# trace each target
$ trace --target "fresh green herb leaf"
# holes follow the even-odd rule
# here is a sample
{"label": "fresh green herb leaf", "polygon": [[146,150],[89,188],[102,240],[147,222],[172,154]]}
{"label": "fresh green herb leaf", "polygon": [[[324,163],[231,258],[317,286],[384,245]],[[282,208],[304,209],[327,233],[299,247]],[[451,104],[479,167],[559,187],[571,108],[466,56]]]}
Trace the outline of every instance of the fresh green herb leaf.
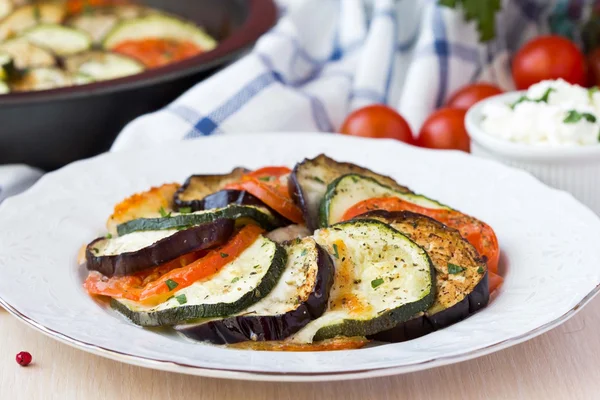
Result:
{"label": "fresh green herb leaf", "polygon": [[353,182],[353,183],[357,183],[358,182],[358,178],[355,176],[351,176],[351,178]]}
{"label": "fresh green herb leaf", "polygon": [[480,37],[481,42],[489,41],[495,37],[496,23],[495,16],[501,9],[501,0],[437,0],[440,5],[456,9],[461,6],[466,21],[475,21]]}
{"label": "fresh green herb leaf", "polygon": [[384,283],[384,279],[382,278],[378,278],[376,279],[371,281],[371,285],[373,289],[374,289],[383,284]]}
{"label": "fresh green herb leaf", "polygon": [[310,178],[315,181],[320,183],[325,184],[325,182],[323,180],[316,176],[314,176]]}
{"label": "fresh green herb leaf", "polygon": [[522,96],[516,101],[509,106],[513,109],[514,109],[516,105],[521,103],[524,102],[535,102],[539,103],[541,102],[548,103],[550,93],[551,93],[557,90],[553,88],[548,88],[540,98],[536,99],[531,99],[526,96]]}
{"label": "fresh green herb leaf", "polygon": [[255,269],[259,269],[260,267],[260,265],[256,265],[252,268]]}
{"label": "fresh green herb leaf", "polygon": [[180,207],[179,210],[180,213],[184,214],[188,214],[192,212],[192,211],[191,207]]}
{"label": "fresh green herb leaf", "polygon": [[107,233],[105,236],[106,239],[111,239],[113,237],[111,233]]}
{"label": "fresh green herb leaf", "polygon": [[96,254],[98,254],[99,253],[99,249],[92,247],[91,250]]}
{"label": "fresh green herb leaf", "polygon": [[302,257],[306,256],[307,252],[307,249],[303,249],[300,255]]}
{"label": "fresh green herb leaf", "polygon": [[164,218],[169,218],[171,216],[171,212],[167,213],[165,209],[161,206],[159,210],[159,214]]}
{"label": "fresh green herb leaf", "polygon": [[176,296],[175,298],[178,302],[178,303],[182,305],[187,303],[187,298],[185,294],[181,294],[183,295]]}
{"label": "fresh green herb leaf", "polygon": [[596,117],[592,114],[585,112],[581,113],[575,110],[568,110],[567,115],[563,121],[563,123],[576,123],[583,119],[591,123],[595,123],[597,121]]}
{"label": "fresh green herb leaf", "polygon": [[231,282],[233,284],[240,280],[240,277],[234,277]]}
{"label": "fresh green herb leaf", "polygon": [[165,282],[166,285],[170,291],[174,290],[175,288],[179,286],[180,285],[176,282],[170,279],[167,279]]}
{"label": "fresh green herb leaf", "polygon": [[229,256],[227,253],[220,253],[220,256],[223,258],[225,258]]}
{"label": "fresh green herb leaf", "polygon": [[269,182],[271,179],[271,177],[270,176],[267,176],[263,177],[259,177],[258,179],[261,181]]}
{"label": "fresh green herb leaf", "polygon": [[457,264],[448,263],[448,273],[451,274],[458,274],[466,269],[466,268],[456,265]]}
{"label": "fresh green herb leaf", "polygon": [[338,247],[337,244],[334,243],[333,246],[334,253],[333,256],[337,259],[339,259]]}
{"label": "fresh green herb leaf", "polygon": [[479,274],[483,274],[485,271],[483,267],[481,266],[479,266],[477,270],[477,271]]}

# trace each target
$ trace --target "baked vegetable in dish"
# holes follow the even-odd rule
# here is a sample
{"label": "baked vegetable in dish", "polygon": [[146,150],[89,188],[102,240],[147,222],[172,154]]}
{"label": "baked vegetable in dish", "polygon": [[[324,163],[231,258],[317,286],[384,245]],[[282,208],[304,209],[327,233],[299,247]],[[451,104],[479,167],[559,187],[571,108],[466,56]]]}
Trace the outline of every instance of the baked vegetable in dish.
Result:
{"label": "baked vegetable in dish", "polygon": [[66,56],[76,54],[88,50],[91,46],[91,38],[86,32],[67,27],[57,24],[40,24],[29,29],[23,33],[23,37],[33,44],[47,49],[58,56]]}
{"label": "baked vegetable in dish", "polygon": [[335,180],[328,185],[327,190],[321,202],[319,216],[320,227],[325,227],[347,219],[343,217],[348,209],[364,200],[373,198],[394,197],[404,200],[413,204],[432,209],[448,209],[450,208],[426,197],[412,193],[405,193],[384,185],[372,178],[356,174],[348,174],[340,177]]}
{"label": "baked vegetable in dish", "polygon": [[379,221],[364,219],[338,224],[315,232],[315,240],[326,249],[333,258],[336,272],[327,310],[323,316],[311,322],[291,339],[295,342],[308,343],[338,336],[361,336],[372,335],[389,329],[400,323],[408,320],[418,313],[426,310],[432,305],[435,297],[435,271],[427,253],[420,247],[395,229]]}
{"label": "baked vegetable in dish", "polygon": [[354,173],[373,178],[385,185],[393,188],[399,192],[406,193],[410,193],[409,189],[399,184],[389,177],[350,163],[338,162],[322,154],[313,159],[306,159],[295,166],[290,178],[290,190],[294,197],[296,202],[302,209],[307,227],[314,230],[320,226],[319,221],[319,208],[321,201],[327,190],[328,185],[341,176]]}
{"label": "baked vegetable in dish", "polygon": [[0,44],[0,50],[9,54],[10,54],[14,62],[14,66],[19,70],[26,70],[31,68],[46,67],[54,67],[57,63],[56,59],[51,52],[43,48],[33,44],[25,38],[21,37],[6,41]]}
{"label": "baked vegetable in dish", "polygon": [[448,227],[426,216],[406,211],[398,212],[374,211],[362,215],[357,218],[376,219],[388,224],[410,238],[427,252],[436,270],[436,295],[434,303],[425,313],[414,318],[387,331],[379,333],[373,337],[378,340],[394,342],[415,338],[460,321],[487,305],[489,296],[486,265],[472,245],[463,238],[457,230]]}
{"label": "baked vegetable in dish", "polygon": [[0,81],[6,81],[10,75],[14,74],[15,70],[14,64],[11,54],[1,51],[0,52]]}
{"label": "baked vegetable in dish", "polygon": [[100,81],[114,79],[136,74],[145,70],[144,66],[135,60],[125,56],[108,52],[92,51],[72,56],[63,61],[67,70],[73,73],[78,73],[86,75],[90,77],[96,81]]}
{"label": "baked vegetable in dish", "polygon": [[138,231],[153,231],[169,229],[180,229],[202,224],[222,218],[237,220],[242,224],[249,222],[257,223],[265,229],[270,230],[277,228],[281,222],[267,210],[262,207],[230,205],[222,208],[183,214],[179,213],[172,213],[160,218],[141,218],[129,221],[117,226],[117,234],[121,236]]}
{"label": "baked vegetable in dish", "polygon": [[192,339],[219,344],[228,344],[246,341],[264,341],[283,340],[295,333],[311,321],[321,316],[327,307],[329,292],[333,282],[334,268],[330,257],[311,237],[287,243],[284,247],[287,253],[287,265],[278,283],[268,295],[258,302],[235,315],[222,319],[211,320],[176,326],[175,329]]}
{"label": "baked vegetable in dish", "polygon": [[86,32],[91,36],[94,44],[99,45],[120,20],[125,20],[135,18],[152,13],[158,13],[155,10],[148,8],[132,5],[119,5],[121,6],[92,8],[79,13],[68,20],[67,24],[72,27]]}
{"label": "baked vegetable in dish", "polygon": [[[239,193],[217,195],[218,200],[214,200],[204,201],[207,197],[223,190],[226,185],[240,180],[248,171],[244,168],[236,168],[227,174],[207,175],[191,175],[177,191],[174,196],[174,209],[179,211],[179,208],[188,208],[192,211],[198,211],[217,207],[211,206],[216,202],[222,207],[230,203],[241,204],[245,204],[238,201]],[[230,198],[234,201],[222,204],[223,200],[229,200]]]}
{"label": "baked vegetable in dish", "polygon": [[282,247],[260,235],[254,243],[233,260],[205,280],[198,280],[190,285],[179,290],[179,282],[175,279],[167,280],[162,284],[172,296],[157,305],[149,306],[142,303],[124,299],[113,299],[111,303],[112,307],[124,315],[137,325],[146,326],[159,326],[179,324],[186,321],[202,318],[223,317],[237,313],[256,303],[269,294],[276,285],[285,268],[286,260],[286,252]]}
{"label": "baked vegetable in dish", "polygon": [[66,15],[66,11],[64,7],[58,3],[48,2],[37,2],[34,4],[25,5],[16,9],[0,22],[0,40],[4,40],[8,38],[16,36],[40,23],[45,24],[60,24],[64,19]]}
{"label": "baked vegetable in dish", "polygon": [[10,93],[10,89],[9,86],[5,83],[7,82],[0,81],[0,94]]}
{"label": "baked vegetable in dish", "polygon": [[36,68],[30,69],[23,73],[18,79],[13,81],[10,85],[12,90],[17,92],[28,91],[53,89],[67,85],[75,85],[89,83],[92,78],[79,74],[69,74],[58,68]]}
{"label": "baked vegetable in dish", "polygon": [[207,249],[223,244],[229,239],[234,229],[234,221],[227,219],[216,219],[216,220],[184,230],[170,230],[134,232],[124,236],[99,238],[89,244],[86,250],[87,269],[91,271],[97,271],[108,277],[128,275],[163,264],[189,253]]}
{"label": "baked vegetable in dish", "polygon": [[0,0],[0,20],[10,14],[13,9],[13,4],[11,0]]}

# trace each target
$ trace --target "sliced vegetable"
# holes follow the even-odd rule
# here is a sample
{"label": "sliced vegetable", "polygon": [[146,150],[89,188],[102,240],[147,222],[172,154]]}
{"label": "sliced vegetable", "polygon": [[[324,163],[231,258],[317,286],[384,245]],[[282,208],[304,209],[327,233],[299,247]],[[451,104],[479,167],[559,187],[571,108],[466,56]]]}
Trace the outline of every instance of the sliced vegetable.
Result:
{"label": "sliced vegetable", "polygon": [[11,89],[14,91],[27,91],[44,90],[80,84],[87,82],[80,80],[84,77],[69,74],[57,68],[35,68],[26,71],[24,74],[17,79],[11,82]]}
{"label": "sliced vegetable", "polygon": [[61,5],[57,3],[45,2],[47,3],[37,2],[35,4],[27,5],[18,8],[0,22],[0,41],[17,35],[38,24],[60,24],[63,20],[66,14],[65,8]]}
{"label": "sliced vegetable", "polygon": [[458,230],[464,238],[468,240],[487,261],[488,269],[492,272],[496,273],[498,269],[499,257],[500,254],[498,241],[492,228],[483,222],[475,218],[452,209],[436,209],[417,204],[411,201],[407,201],[399,197],[380,197],[362,201],[347,209],[341,220],[348,220],[369,211],[376,210],[399,211],[405,210],[426,215],[448,226]]}
{"label": "sliced vegetable", "polygon": [[333,282],[334,268],[329,256],[311,237],[291,242],[284,246],[287,253],[287,262],[285,270],[275,288],[263,299],[234,316],[223,319],[204,321],[175,327],[179,332],[192,339],[219,344],[236,343],[246,341],[282,340],[297,332],[312,320],[321,316],[327,307],[329,292]]}
{"label": "sliced vegetable", "polygon": [[177,41],[188,42],[195,44],[201,51],[209,51],[216,47],[216,41],[201,29],[195,25],[170,16],[157,14],[133,19],[120,22],[106,37],[103,43],[103,47],[109,50],[124,42],[140,40],[152,38],[169,39]]}
{"label": "sliced vegetable", "polygon": [[419,312],[427,310],[433,303],[435,296],[435,272],[427,253],[419,246],[393,228],[379,221],[363,219],[341,223],[315,232],[315,240],[326,249],[333,258],[336,272],[327,310],[323,316],[311,322],[291,339],[293,342],[309,343],[338,336],[361,336],[372,335],[389,329],[411,318]]}
{"label": "sliced vegetable", "polygon": [[14,7],[14,6],[11,0],[0,0],[0,20],[4,18],[11,13]]}
{"label": "sliced vegetable", "polygon": [[230,205],[222,208],[183,214],[177,213],[170,213],[161,218],[141,218],[126,222],[117,226],[117,232],[120,236],[139,231],[152,231],[168,229],[177,229],[189,227],[202,224],[221,218],[237,220],[238,224],[255,223],[267,230],[271,230],[279,227],[281,222],[276,218],[267,210],[262,207]]}
{"label": "sliced vegetable", "polygon": [[234,344],[227,346],[236,349],[260,351],[278,351],[301,352],[347,350],[363,348],[370,341],[364,337],[335,337],[337,338],[327,339],[318,342],[310,343],[295,343],[288,340],[284,341],[248,341]]}
{"label": "sliced vegetable", "polygon": [[[177,210],[182,207],[189,208],[193,211],[198,211],[212,208],[223,207],[230,203],[241,204],[245,204],[237,201],[239,193],[229,194],[225,193],[218,195],[218,199],[205,201],[207,197],[223,190],[226,185],[240,180],[248,171],[244,168],[236,168],[227,174],[213,175],[191,175],[174,195],[174,208]],[[228,202],[222,205],[223,200],[229,200],[230,198],[235,201]],[[226,195],[226,199],[221,198]]]}
{"label": "sliced vegetable", "polygon": [[89,34],[94,44],[101,44],[106,35],[110,32],[119,21],[119,17],[112,12],[112,10],[97,9],[88,13],[81,13],[76,15],[68,21],[68,25],[74,28],[85,32]]}
{"label": "sliced vegetable", "polygon": [[[399,324],[390,330],[375,335],[373,339],[396,342],[415,338],[465,319],[470,315],[486,306],[489,300],[488,279],[487,269],[485,263],[472,245],[463,238],[457,230],[448,227],[426,216],[406,211],[398,212],[374,211],[362,215],[357,218],[376,219],[388,224],[410,238],[427,252],[436,270],[436,295],[434,303],[428,310],[403,324]],[[426,319],[426,321],[415,321],[415,319]]]}
{"label": "sliced vegetable", "polygon": [[97,81],[110,80],[136,74],[144,71],[144,66],[131,58],[122,55],[106,52],[94,51],[75,55],[70,57],[65,60],[65,66],[69,71],[84,74],[92,78]]}
{"label": "sliced vegetable", "polygon": [[294,224],[275,229],[267,234],[266,236],[270,239],[276,242],[281,243],[310,236],[313,233],[307,229],[305,225]]}
{"label": "sliced vegetable", "polygon": [[203,51],[195,44],[187,41],[177,41],[172,39],[156,38],[149,38],[145,39],[132,40],[120,42],[110,49],[114,52],[122,54],[137,60],[148,68],[153,68],[162,66],[189,58],[199,54]]}
{"label": "sliced vegetable", "polygon": [[66,56],[76,54],[88,50],[91,46],[91,38],[86,32],[56,24],[40,24],[24,32],[22,37],[39,46],[50,50],[55,54],[61,56]]}
{"label": "sliced vegetable", "polygon": [[320,208],[320,226],[325,227],[350,218],[345,214],[354,206],[366,200],[374,198],[388,198],[386,197],[398,198],[416,205],[433,209],[449,210],[450,208],[436,201],[430,199],[424,196],[411,193],[405,193],[383,184],[372,178],[356,174],[350,174],[342,176],[330,183],[322,200]]}
{"label": "sliced vegetable", "polygon": [[234,227],[234,220],[218,219],[208,223],[184,230],[141,231],[118,237],[96,239],[88,245],[86,251],[87,269],[91,271],[98,271],[107,277],[128,275],[166,263],[188,253],[207,249],[224,244],[232,235]]}
{"label": "sliced vegetable", "polygon": [[0,51],[0,81],[5,81],[9,79],[11,75],[14,75],[14,63],[11,55],[5,52]]}
{"label": "sliced vegetable", "polygon": [[0,44],[0,50],[11,55],[14,61],[14,65],[17,69],[22,70],[41,67],[52,67],[56,65],[56,60],[53,54],[47,50],[31,43],[25,38],[15,38]]}
{"label": "sliced vegetable", "polygon": [[10,93],[10,89],[7,83],[3,81],[0,81],[0,94],[5,94]]}
{"label": "sliced vegetable", "polygon": [[[142,293],[142,298],[147,295],[146,300],[163,299],[158,305],[148,306],[143,303],[122,299],[118,300],[113,298],[111,305],[136,324],[144,326],[156,326],[173,325],[201,318],[222,317],[234,314],[249,307],[268,295],[278,282],[286,263],[286,251],[275,243],[261,236],[256,239],[237,256],[233,257],[233,250],[239,249],[244,241],[240,239],[240,243],[235,243],[237,236],[220,250],[211,251],[208,255],[180,270],[174,270],[148,285]],[[180,300],[184,294],[186,301],[182,305]],[[244,229],[257,229],[253,225]]]}
{"label": "sliced vegetable", "polygon": [[382,175],[350,163],[346,163],[338,162],[322,154],[313,159],[307,159],[296,165],[290,177],[290,190],[297,204],[301,207],[307,227],[312,230],[318,228],[319,224],[319,206],[329,184],[336,179],[345,174],[356,173],[376,179],[378,182],[391,187],[401,192],[410,193],[409,189],[396,183],[392,178]]}

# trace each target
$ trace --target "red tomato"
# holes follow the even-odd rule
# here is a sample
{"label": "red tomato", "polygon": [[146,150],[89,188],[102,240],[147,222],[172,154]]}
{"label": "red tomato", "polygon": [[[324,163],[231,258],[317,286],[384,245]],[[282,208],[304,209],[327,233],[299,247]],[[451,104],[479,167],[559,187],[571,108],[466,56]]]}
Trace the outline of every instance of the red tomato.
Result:
{"label": "red tomato", "polygon": [[463,109],[467,110],[476,103],[486,98],[503,93],[501,89],[494,85],[487,83],[477,83],[468,85],[460,89],[452,94],[446,104],[447,107]]}
{"label": "red tomato", "polygon": [[512,73],[517,89],[522,90],[526,89],[530,86],[543,80],[556,79],[561,78],[572,84],[585,85],[586,81],[586,71],[583,54],[574,43],[565,38],[554,35],[537,37],[521,47],[514,57],[512,64]]}
{"label": "red tomato", "polygon": [[372,138],[389,138],[396,139],[405,143],[414,144],[414,140],[411,129],[405,119],[393,109],[384,105],[372,105],[357,110],[351,113],[344,122],[341,128],[340,133],[349,135]]}
{"label": "red tomato", "polygon": [[448,149],[461,150],[466,152],[470,152],[470,139],[466,131],[464,120],[466,114],[466,110],[453,108],[442,108],[430,115],[423,125],[416,142],[418,146],[435,149]]}

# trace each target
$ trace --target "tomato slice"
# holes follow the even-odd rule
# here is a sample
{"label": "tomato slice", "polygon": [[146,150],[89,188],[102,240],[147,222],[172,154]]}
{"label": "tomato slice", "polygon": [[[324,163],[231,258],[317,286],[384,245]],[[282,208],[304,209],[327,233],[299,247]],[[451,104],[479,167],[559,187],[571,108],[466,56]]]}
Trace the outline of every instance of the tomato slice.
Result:
{"label": "tomato slice", "polygon": [[502,285],[504,279],[499,275],[493,272],[489,271],[488,272],[488,283],[489,291],[490,295],[492,293]]}
{"label": "tomato slice", "polygon": [[291,173],[291,169],[287,167],[283,166],[267,166],[269,167],[264,167],[249,173],[245,175],[245,177],[266,178],[264,177],[278,178],[282,176],[287,175]]}
{"label": "tomato slice", "polygon": [[154,269],[130,276],[107,278],[96,272],[91,272],[84,284],[84,288],[91,294],[138,301],[148,305],[158,304],[170,297],[174,292],[189,286],[198,281],[214,274],[226,265],[234,260],[246,249],[265,231],[256,225],[248,225],[243,228],[226,244],[210,251],[203,257],[196,259],[182,257],[174,261]]}
{"label": "tomato slice", "polygon": [[358,203],[348,209],[342,217],[343,220],[347,220],[369,211],[375,210],[398,211],[409,211],[425,215],[437,220],[448,226],[458,230],[464,238],[470,242],[482,256],[486,257],[489,271],[497,273],[499,258],[499,247],[496,235],[491,227],[483,222],[477,219],[454,210],[438,209],[431,209],[416,205],[401,199],[393,197],[386,197],[384,198],[373,198]]}
{"label": "tomato slice", "polygon": [[112,50],[117,53],[134,58],[149,68],[160,67],[171,63],[189,58],[203,52],[197,45],[189,41],[178,41],[169,39],[157,38],[146,38],[135,40],[126,40],[116,45]]}
{"label": "tomato slice", "polygon": [[258,198],[268,206],[289,220],[295,223],[303,223],[303,215],[301,210],[294,202],[289,194],[288,188],[286,184],[282,184],[281,179],[272,179],[272,175],[270,176],[256,177],[246,176],[239,182],[231,184],[226,186],[227,189],[243,190]]}

